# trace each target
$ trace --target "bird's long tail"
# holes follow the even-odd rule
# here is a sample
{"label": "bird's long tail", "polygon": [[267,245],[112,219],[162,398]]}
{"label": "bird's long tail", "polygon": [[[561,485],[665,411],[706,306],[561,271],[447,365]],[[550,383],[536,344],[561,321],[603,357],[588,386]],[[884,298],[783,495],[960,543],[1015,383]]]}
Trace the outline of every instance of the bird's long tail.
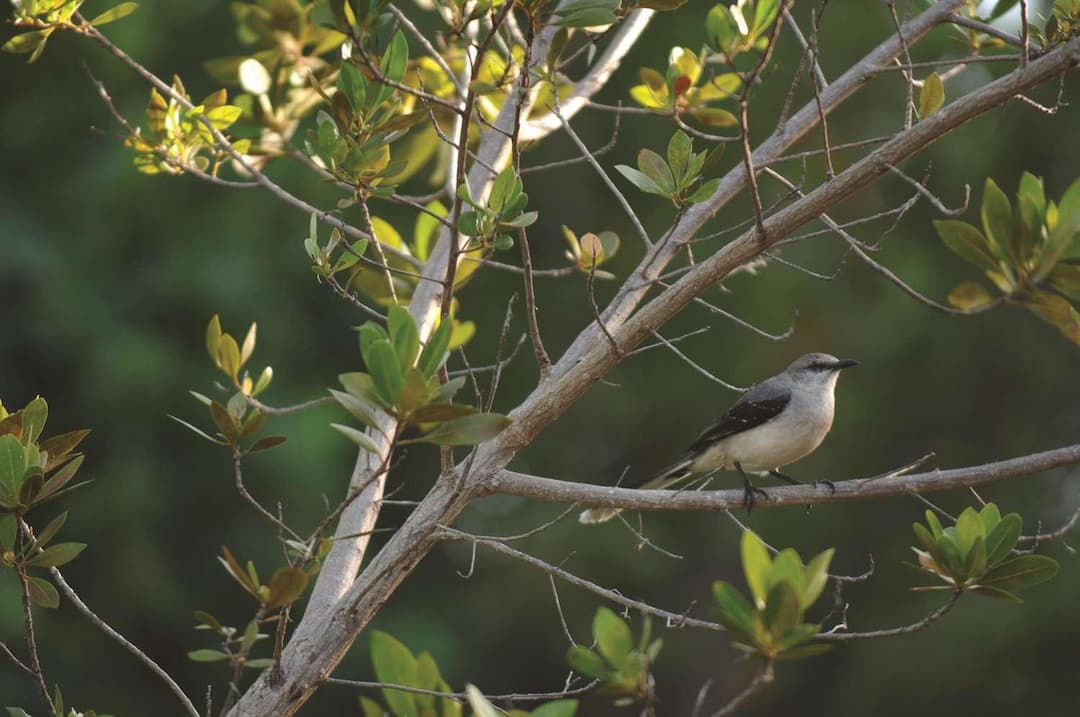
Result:
{"label": "bird's long tail", "polygon": [[[633,487],[640,489],[663,489],[680,481],[684,480],[692,475],[690,468],[693,461],[692,456],[669,467],[644,483]],[[579,522],[587,525],[603,523],[612,519],[621,512],[621,509],[610,507],[593,507],[582,512],[579,516]]]}

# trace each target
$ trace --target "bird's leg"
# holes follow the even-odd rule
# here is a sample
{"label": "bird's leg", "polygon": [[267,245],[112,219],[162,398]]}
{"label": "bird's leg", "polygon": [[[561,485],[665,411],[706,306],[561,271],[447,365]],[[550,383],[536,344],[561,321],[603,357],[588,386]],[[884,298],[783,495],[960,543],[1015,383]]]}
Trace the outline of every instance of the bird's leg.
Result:
{"label": "bird's leg", "polygon": [[760,495],[767,500],[769,495],[763,490],[752,485],[749,478],[742,467],[740,462],[737,461],[733,464],[743,479],[744,485],[744,505],[748,513],[751,512],[755,502],[755,493]]}
{"label": "bird's leg", "polygon": [[[770,475],[786,482],[792,485],[804,485],[805,483],[782,473],[779,471],[774,469],[769,471]],[[836,491],[835,484],[830,480],[825,479],[821,480],[814,480],[811,484],[816,488],[819,484],[827,486],[833,494]]]}

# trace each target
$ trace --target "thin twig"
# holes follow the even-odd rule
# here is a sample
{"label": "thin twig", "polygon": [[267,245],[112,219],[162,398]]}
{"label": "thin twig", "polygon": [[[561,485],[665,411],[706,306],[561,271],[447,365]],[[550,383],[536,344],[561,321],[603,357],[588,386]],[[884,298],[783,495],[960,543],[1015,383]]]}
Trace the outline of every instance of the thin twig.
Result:
{"label": "thin twig", "polygon": [[79,612],[107,636],[137,658],[141,662],[163,682],[176,697],[190,717],[200,717],[199,712],[180,687],[166,671],[151,658],[121,635],[113,628],[90,609],[67,582],[57,568],[51,567],[50,572],[60,590]]}
{"label": "thin twig", "polygon": [[827,632],[817,634],[816,639],[824,641],[847,641],[863,639],[872,639],[910,634],[925,629],[949,612],[955,605],[963,593],[959,591],[954,591],[947,602],[922,619],[908,625],[894,628],[865,632]]}

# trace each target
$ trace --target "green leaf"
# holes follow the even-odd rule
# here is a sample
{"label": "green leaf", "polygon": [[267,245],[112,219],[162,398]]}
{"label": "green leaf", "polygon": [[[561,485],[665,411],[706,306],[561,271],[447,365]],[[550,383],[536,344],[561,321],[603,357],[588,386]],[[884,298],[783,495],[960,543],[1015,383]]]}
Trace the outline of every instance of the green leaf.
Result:
{"label": "green leaf", "polygon": [[478,409],[466,404],[442,403],[433,403],[416,409],[409,418],[412,423],[421,423],[444,422],[478,413]]}
{"label": "green leaf", "polygon": [[939,236],[949,249],[962,258],[981,269],[998,270],[999,266],[991,251],[983,234],[976,228],[968,223],[956,220],[934,220],[933,224]]}
{"label": "green leaf", "polygon": [[302,595],[308,583],[308,576],[305,571],[297,567],[290,566],[278,569],[271,578],[269,585],[269,592],[264,603],[267,608],[279,608],[290,604]]}
{"label": "green leaf", "polygon": [[985,537],[985,526],[979,514],[972,507],[967,507],[960,515],[956,524],[957,545],[962,556],[966,557],[972,548],[977,538]]}
{"label": "green leaf", "polygon": [[123,18],[135,11],[139,4],[135,2],[124,2],[100,14],[89,21],[89,24],[98,27]]}
{"label": "green leaf", "polygon": [[661,196],[669,196],[670,192],[663,191],[659,185],[646,175],[638,170],[625,165],[616,165],[615,168],[620,173],[640,190],[644,192]]}
{"label": "green leaf", "polygon": [[378,428],[378,409],[366,399],[352,393],[342,392],[329,388],[330,395],[347,411],[364,425],[370,427]]}
{"label": "green leaf", "polygon": [[338,431],[365,450],[375,455],[379,454],[379,447],[372,438],[362,431],[352,427],[331,422],[330,426]]}
{"label": "green leaf", "polygon": [[925,512],[925,516],[927,524],[935,540],[935,541],[940,540],[943,534],[943,529],[936,515],[930,510],[928,508]]}
{"label": "green leaf", "polygon": [[365,105],[367,84],[362,71],[350,62],[342,62],[336,85],[338,89],[348,100],[354,112],[362,110]]}
{"label": "green leaf", "polygon": [[988,572],[979,581],[979,585],[992,587],[1012,592],[1032,586],[1050,579],[1056,575],[1059,569],[1058,562],[1050,557],[1041,555],[1025,555],[1004,561]]}
{"label": "green leaf", "polygon": [[5,434],[0,437],[0,481],[14,496],[18,492],[22,478],[26,469],[24,448],[16,437],[10,434]]}
{"label": "green leaf", "polygon": [[979,515],[983,522],[985,535],[989,535],[1001,520],[1000,512],[997,506],[993,503],[988,503],[979,510]]}
{"label": "green leaf", "polygon": [[[389,634],[379,631],[373,631],[371,641],[371,653],[375,671],[378,681],[386,683],[412,686],[416,683],[418,666],[416,658],[405,645]],[[383,689],[383,697],[395,714],[404,717],[418,714],[415,698],[412,694],[390,689]]]}
{"label": "green leaf", "polygon": [[773,22],[778,14],[779,4],[779,0],[758,0],[755,4],[753,22],[750,29],[753,36],[761,36],[764,32]]}
{"label": "green leaf", "polygon": [[61,543],[48,547],[27,561],[27,565],[42,567],[57,567],[65,565],[79,555],[85,548],[87,544],[70,542],[71,543]]}
{"label": "green leaf", "polygon": [[403,375],[396,352],[388,340],[380,339],[369,346],[366,358],[372,379],[375,393],[383,402],[388,407],[396,406],[400,398],[403,384]]}
{"label": "green leaf", "polygon": [[618,669],[622,667],[628,655],[633,649],[633,643],[630,629],[626,622],[607,607],[599,607],[594,618],[592,629],[599,653]]}
{"label": "green leaf", "polygon": [[33,603],[45,608],[54,609],[59,606],[59,595],[55,587],[47,580],[39,577],[27,577],[29,597]]}
{"label": "green leaf", "polygon": [[771,562],[766,547],[758,537],[749,531],[744,531],[741,540],[741,558],[746,580],[756,604],[760,607],[765,606],[768,589],[767,584]]}
{"label": "green leaf", "polygon": [[197,662],[213,662],[224,661],[230,659],[229,655],[221,651],[213,649],[198,649],[187,653],[187,657],[191,660]]}
{"label": "green leaf", "polygon": [[205,113],[205,117],[215,129],[222,130],[226,129],[237,121],[242,116],[242,108],[232,105],[224,105],[210,109]]}
{"label": "green leaf", "polygon": [[976,585],[968,590],[971,592],[985,596],[1004,600],[1016,604],[1023,604],[1023,599],[1013,593],[997,587],[981,585]]}
{"label": "green leaf", "polygon": [[614,673],[611,669],[598,654],[582,645],[572,645],[567,654],[567,662],[573,670],[583,675],[596,679],[605,679]]}
{"label": "green leaf", "polygon": [[932,73],[924,79],[919,95],[919,117],[925,119],[937,111],[944,104],[945,96],[943,84],[940,76],[936,73]]}
{"label": "green leaf", "polygon": [[573,717],[576,715],[578,704],[577,700],[564,699],[546,703],[538,707],[531,712],[530,717]]}
{"label": "green leaf", "polygon": [[936,543],[932,535],[928,529],[920,523],[916,522],[912,527],[917,540],[922,546],[925,551],[932,553],[936,552]]}
{"label": "green leaf", "polygon": [[970,281],[961,283],[950,292],[947,297],[950,304],[962,310],[973,310],[992,302],[993,298],[982,284]]}
{"label": "green leaf", "polygon": [[638,154],[637,159],[638,169],[648,177],[662,190],[665,195],[672,195],[675,191],[675,180],[669,167],[661,156],[648,149],[641,149]]}
{"label": "green leaf", "polygon": [[402,372],[413,365],[419,353],[420,347],[419,335],[415,321],[408,310],[398,305],[393,305],[389,308],[388,319],[388,324],[390,339],[397,357],[400,368]]}
{"label": "green leaf", "polygon": [[359,699],[361,708],[363,713],[363,717],[385,717],[386,713],[382,706],[369,698],[361,696]]}
{"label": "green leaf", "polygon": [[423,376],[430,378],[434,376],[445,361],[447,356],[447,349],[453,329],[452,320],[444,319],[440,324],[438,328],[434,330],[423,348],[417,361],[416,366]]}
{"label": "green leaf", "polygon": [[715,581],[712,586],[713,594],[718,606],[717,617],[721,624],[738,638],[748,643],[756,643],[757,639],[756,628],[758,617],[757,611],[735,587],[723,581]]}
{"label": "green leaf", "polygon": [[783,580],[774,584],[770,589],[766,599],[766,604],[763,614],[763,621],[766,628],[775,638],[779,638],[787,633],[798,624],[801,616],[798,595],[790,582]]}
{"label": "green leaf", "polygon": [[985,538],[979,535],[975,540],[970,550],[967,555],[965,566],[965,571],[967,575],[974,577],[981,575],[987,570],[987,554]]}
{"label": "green leaf", "polygon": [[821,594],[828,580],[828,568],[835,552],[834,548],[829,548],[813,558],[807,565],[805,571],[805,585],[800,600],[801,609],[805,610],[814,604]]}
{"label": "green leaf", "polygon": [[721,180],[719,178],[709,180],[703,183],[687,198],[687,202],[692,204],[704,202],[711,198],[716,192],[719,187]]}
{"label": "green leaf", "polygon": [[1003,517],[990,532],[986,539],[987,564],[992,567],[1007,557],[1016,544],[1020,536],[1022,528],[1022,519],[1017,513],[1010,513]]}
{"label": "green leaf", "polygon": [[688,135],[681,130],[677,130],[669,141],[667,149],[667,160],[676,185],[680,187],[688,183],[693,177],[687,176],[692,148],[692,141]]}
{"label": "green leaf", "polygon": [[66,458],[89,434],[91,430],[79,430],[50,437],[39,444],[40,451],[47,454],[48,458],[44,467],[46,473],[60,465]]}
{"label": "green leaf", "polygon": [[37,503],[45,502],[45,499],[56,494],[67,485],[75,475],[82,464],[84,459],[83,455],[77,455],[52,475],[46,481],[37,497]]}
{"label": "green leaf", "polygon": [[37,442],[47,420],[48,408],[46,401],[40,397],[36,397],[22,410],[22,444],[27,445]]}
{"label": "green leaf", "polygon": [[991,178],[986,178],[983,200],[981,208],[981,216],[984,230],[991,250],[998,259],[1004,259],[1012,253],[1012,234],[1013,220],[1012,209],[1008,198]]}
{"label": "green leaf", "polygon": [[511,424],[512,420],[506,416],[494,413],[481,413],[448,421],[440,425],[428,433],[414,440],[421,442],[443,445],[473,445],[487,440],[495,436]]}
{"label": "green leaf", "polygon": [[14,549],[17,528],[17,523],[14,514],[9,513],[0,516],[0,552]]}
{"label": "green leaf", "polygon": [[34,62],[40,55],[44,48],[46,43],[54,28],[42,29],[16,35],[8,40],[4,45],[0,47],[0,51],[16,54],[32,54],[28,62]]}
{"label": "green leaf", "polygon": [[350,372],[339,374],[338,379],[347,392],[353,395],[361,398],[365,398],[371,395],[373,388],[373,382],[369,374],[361,372]]}

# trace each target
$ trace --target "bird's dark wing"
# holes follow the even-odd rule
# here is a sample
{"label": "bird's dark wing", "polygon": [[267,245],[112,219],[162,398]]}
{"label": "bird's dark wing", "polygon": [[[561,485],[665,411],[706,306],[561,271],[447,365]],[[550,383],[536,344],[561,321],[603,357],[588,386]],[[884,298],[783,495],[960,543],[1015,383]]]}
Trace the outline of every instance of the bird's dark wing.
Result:
{"label": "bird's dark wing", "polygon": [[767,397],[757,398],[750,397],[750,392],[738,401],[714,424],[705,430],[688,449],[688,453],[695,453],[705,448],[710,444],[725,437],[745,431],[770,421],[780,414],[791,400],[790,392],[784,391]]}

